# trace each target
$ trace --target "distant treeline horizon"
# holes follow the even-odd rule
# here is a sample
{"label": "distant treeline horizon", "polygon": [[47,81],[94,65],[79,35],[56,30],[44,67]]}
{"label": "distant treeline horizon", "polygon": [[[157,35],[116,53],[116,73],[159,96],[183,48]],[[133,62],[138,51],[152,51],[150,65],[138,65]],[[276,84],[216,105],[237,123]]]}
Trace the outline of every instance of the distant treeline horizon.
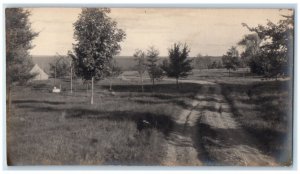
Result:
{"label": "distant treeline horizon", "polygon": [[[34,58],[38,57],[40,58],[44,58],[42,57],[47,58],[52,57],[53,57],[53,58],[58,56],[56,55],[30,55]],[[127,55],[116,55],[118,56],[114,56],[114,58],[133,58],[133,55],[125,56]],[[218,58],[218,59],[222,57],[222,54],[221,56],[217,56],[203,55],[202,57],[217,58]],[[158,56],[158,58],[168,58],[168,54],[167,56]],[[195,58],[198,56],[189,56],[189,58]],[[60,55],[63,56],[67,56],[65,55]]]}
{"label": "distant treeline horizon", "polygon": [[[38,64],[45,72],[49,74],[49,70],[50,68],[49,64],[54,61],[57,56],[55,55],[32,55],[32,59],[34,64]],[[134,57],[132,56],[114,56],[114,58],[119,66],[120,66],[123,71],[133,70],[133,68],[135,65]],[[204,57],[208,57],[213,61],[221,61],[222,57],[223,56],[202,56]],[[160,56],[158,57],[159,61],[158,63],[161,63],[163,60],[168,58],[168,56]],[[196,58],[196,56],[191,56],[188,58],[192,59]],[[61,56],[65,56],[67,55],[63,55]]]}

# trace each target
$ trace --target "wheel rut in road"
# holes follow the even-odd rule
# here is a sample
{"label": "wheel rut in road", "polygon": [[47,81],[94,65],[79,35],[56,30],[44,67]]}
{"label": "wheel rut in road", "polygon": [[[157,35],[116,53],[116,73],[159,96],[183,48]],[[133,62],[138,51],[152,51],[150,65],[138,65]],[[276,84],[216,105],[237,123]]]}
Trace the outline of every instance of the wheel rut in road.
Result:
{"label": "wheel rut in road", "polygon": [[235,120],[231,107],[222,94],[220,85],[217,84],[207,87],[206,92],[201,95],[198,95],[198,100],[202,101],[197,108],[201,113],[198,119],[197,133],[199,146],[201,146],[201,150],[205,152],[206,155],[204,161],[206,158],[206,165],[220,165],[255,166],[276,166],[277,164],[273,158],[261,152],[258,148],[259,143],[256,138],[243,129],[243,127]]}
{"label": "wheel rut in road", "polygon": [[[162,165],[173,166],[190,166],[213,165],[247,166],[276,166],[277,164],[273,158],[264,154],[257,148],[258,142],[255,138],[246,132],[238,122],[234,119],[231,107],[221,92],[221,88],[218,84],[202,81],[189,81],[186,83],[195,83],[203,85],[201,89],[191,104],[192,105],[191,109],[184,109],[175,122],[174,128],[166,139],[166,148],[167,150],[165,159],[163,161]],[[181,82],[185,82],[183,79]]]}

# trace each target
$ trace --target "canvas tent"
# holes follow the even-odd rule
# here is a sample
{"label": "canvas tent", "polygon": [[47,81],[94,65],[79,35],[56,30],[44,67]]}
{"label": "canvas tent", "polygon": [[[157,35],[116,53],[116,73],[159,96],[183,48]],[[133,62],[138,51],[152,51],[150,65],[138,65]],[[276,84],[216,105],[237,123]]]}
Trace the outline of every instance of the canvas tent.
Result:
{"label": "canvas tent", "polygon": [[35,64],[35,66],[31,69],[30,73],[33,74],[38,74],[31,80],[47,80],[49,78],[48,74],[45,73],[38,65],[39,64]]}

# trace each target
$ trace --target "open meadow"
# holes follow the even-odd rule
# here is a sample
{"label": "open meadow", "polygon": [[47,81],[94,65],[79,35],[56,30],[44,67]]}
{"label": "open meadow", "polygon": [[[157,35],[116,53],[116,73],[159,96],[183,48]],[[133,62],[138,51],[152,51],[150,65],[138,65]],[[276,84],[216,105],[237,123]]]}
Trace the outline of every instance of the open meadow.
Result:
{"label": "open meadow", "polygon": [[[195,71],[190,78],[215,82],[211,84],[203,84],[180,82],[180,89],[176,88],[175,82],[166,80],[158,81],[154,87],[149,80],[145,81],[143,93],[134,72],[126,72],[122,74],[127,80],[117,79],[113,80],[113,92],[109,91],[109,84],[107,80],[103,80],[95,85],[94,105],[90,105],[90,91],[79,79],[74,82],[73,92],[70,93],[70,79],[62,79],[55,82],[62,85],[63,93],[55,94],[50,92],[53,86],[53,79],[42,81],[34,81],[25,86],[15,86],[12,90],[11,106],[8,110],[7,123],[8,161],[9,165],[71,165],[82,164],[93,165],[106,164],[129,165],[193,165],[196,159],[201,165],[245,165],[250,158],[239,155],[237,149],[245,147],[252,153],[251,148],[255,150],[256,157],[267,156],[272,165],[291,165],[292,141],[292,87],[291,80],[264,80],[249,76],[245,81],[241,72],[233,73],[232,77],[227,77],[228,74],[213,70]],[[224,125],[217,125],[218,120],[212,120],[215,123],[210,122],[205,119],[208,114],[213,119],[216,113],[231,113],[223,122],[232,121],[227,123],[237,125],[229,129]],[[195,150],[196,156],[194,161],[185,158],[189,150],[185,148],[189,147]],[[238,137],[241,132],[245,132],[240,139],[250,136],[253,141],[249,142],[244,140],[240,141]],[[181,138],[179,136],[190,137],[189,144]],[[234,135],[237,136],[237,140],[227,140]],[[253,158],[253,165],[258,165]],[[178,160],[170,162],[171,158]],[[204,102],[212,104],[207,106]]]}
{"label": "open meadow", "polygon": [[[143,164],[154,165],[158,165],[164,154],[164,138],[172,129],[173,121],[180,112],[183,107],[189,107],[189,101],[195,94],[196,90],[195,85],[188,85],[179,92],[170,83],[162,83],[154,88],[156,92],[152,92],[152,87],[149,85],[145,85],[145,92],[141,93],[140,87],[135,84],[125,82],[117,80],[113,88],[116,94],[112,95],[108,90],[108,83],[105,81],[101,82],[95,86],[95,104],[90,106],[90,95],[84,86],[78,83],[74,85],[75,89],[72,95],[67,89],[69,83],[62,81],[62,88],[66,89],[60,94],[55,94],[48,92],[52,89],[51,80],[48,81],[34,82],[27,86],[13,89],[12,94],[12,102],[11,111],[7,119],[8,129],[8,151],[9,161],[15,165],[28,161],[28,164],[131,164],[139,165]],[[149,127],[143,123],[144,120],[152,124]]]}

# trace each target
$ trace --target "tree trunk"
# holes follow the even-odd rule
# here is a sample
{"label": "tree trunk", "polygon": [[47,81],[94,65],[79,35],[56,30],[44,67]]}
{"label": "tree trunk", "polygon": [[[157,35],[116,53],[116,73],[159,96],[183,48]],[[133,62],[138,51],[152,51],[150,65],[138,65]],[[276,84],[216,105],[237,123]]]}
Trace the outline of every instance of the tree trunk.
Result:
{"label": "tree trunk", "polygon": [[112,79],[110,77],[110,91],[112,91]]}
{"label": "tree trunk", "polygon": [[141,77],[141,80],[142,92],[144,92],[143,79],[142,75]]}
{"label": "tree trunk", "polygon": [[178,77],[177,79],[176,77],[176,84],[178,90],[179,88]]}
{"label": "tree trunk", "polygon": [[92,88],[91,92],[92,90],[91,100],[91,104],[95,103],[94,102],[93,97],[94,99],[94,77],[92,77],[92,87],[90,88]]}
{"label": "tree trunk", "polygon": [[[11,130],[7,127],[11,126],[10,122],[11,120],[11,114],[12,98],[11,91],[12,89],[11,84],[8,84],[8,89],[7,93],[8,91],[7,95],[8,94],[7,98],[8,96],[6,103],[7,101],[6,112],[6,124],[5,122],[6,126],[6,135],[11,133],[9,131]],[[9,147],[7,144],[6,146],[7,150]],[[7,158],[8,161],[6,162],[9,162],[9,159]]]}
{"label": "tree trunk", "polygon": [[88,83],[86,85],[87,93],[88,95],[88,90],[89,88]]}
{"label": "tree trunk", "polygon": [[6,110],[7,108],[6,115],[7,113],[7,118],[6,118],[9,122],[9,118],[11,115],[11,111],[10,113],[12,104],[12,100],[11,96],[12,98],[11,91],[12,89],[11,84],[8,84],[8,94],[7,98],[8,96],[7,100],[8,100],[7,106]]}
{"label": "tree trunk", "polygon": [[56,65],[55,67],[55,75],[54,82],[54,86],[56,86]]}
{"label": "tree trunk", "polygon": [[72,93],[73,84],[72,83],[72,65],[71,67],[71,85],[70,83],[71,93]]}
{"label": "tree trunk", "polygon": [[152,93],[154,90],[154,77],[152,80]]}
{"label": "tree trunk", "polygon": [[230,70],[229,68],[228,72],[229,78],[230,76]]}

